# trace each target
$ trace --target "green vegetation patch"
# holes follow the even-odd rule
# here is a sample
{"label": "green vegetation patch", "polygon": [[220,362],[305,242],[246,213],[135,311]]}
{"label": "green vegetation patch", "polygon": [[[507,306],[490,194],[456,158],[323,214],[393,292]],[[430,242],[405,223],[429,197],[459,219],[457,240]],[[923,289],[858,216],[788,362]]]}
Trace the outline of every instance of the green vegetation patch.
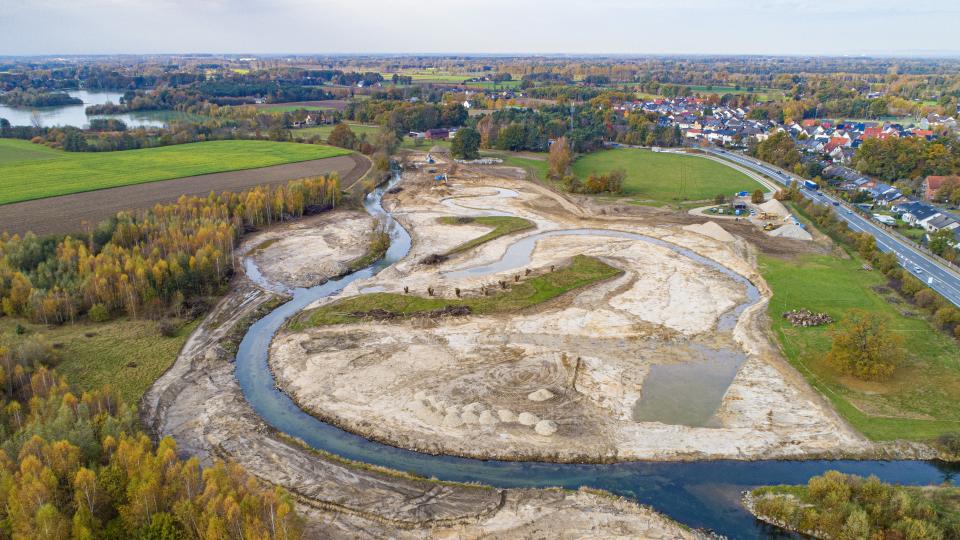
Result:
{"label": "green vegetation patch", "polygon": [[55,151],[19,140],[0,139],[0,155],[27,150],[54,152],[49,158],[10,162],[0,161],[0,205],[9,203],[107,188],[214,173],[257,168],[349,154],[348,150],[333,147],[292,143],[244,140],[213,141],[125,151],[95,153]]}
{"label": "green vegetation patch", "polygon": [[[291,132],[294,137],[301,137],[305,138],[314,136],[318,136],[324,140],[326,140],[335,127],[334,125],[324,125],[322,126],[310,127],[292,130]],[[381,131],[381,127],[376,125],[358,124],[349,123],[348,125],[351,130],[358,138],[362,135],[366,135],[369,139],[375,136]]]}
{"label": "green vegetation patch", "polygon": [[535,224],[527,219],[509,216],[487,216],[471,218],[451,217],[440,218],[440,222],[448,225],[475,224],[488,226],[493,228],[490,232],[459,245],[448,251],[446,255],[452,255],[468,250],[505,235],[524,230],[535,228]]}
{"label": "green vegetation patch", "polygon": [[626,178],[623,184],[623,194],[652,202],[671,203],[690,201],[712,200],[717,194],[729,195],[736,192],[763,189],[761,185],[742,172],[712,160],[698,157],[636,149],[625,149],[621,148],[590,153],[579,158],[572,165],[573,173],[583,182],[591,175],[607,174],[618,169],[626,170]]}
{"label": "green vegetation patch", "polygon": [[[809,382],[829,399],[845,419],[868,437],[875,440],[932,440],[945,433],[960,430],[960,346],[937,329],[917,309],[902,301],[897,293],[887,288],[885,279],[879,272],[863,269],[864,262],[857,257],[842,259],[833,256],[805,255],[786,260],[765,256],[760,257],[760,270],[774,293],[768,309],[774,331],[788,360],[806,377]],[[883,382],[866,382],[841,374],[826,363],[824,357],[831,347],[831,325],[824,327],[796,327],[781,317],[785,311],[804,308],[829,314],[834,320],[841,320],[848,309],[856,308],[879,314],[889,319],[889,330],[902,336],[907,353],[907,361],[895,371],[891,379]]]}
{"label": "green vegetation patch", "polygon": [[819,538],[957,538],[960,533],[960,488],[947,486],[902,486],[885,483],[872,476],[868,478],[829,471],[823,475],[812,477],[806,485],[792,486],[785,485],[760,487],[752,490],[754,514],[785,525],[794,530],[812,534]]}
{"label": "green vegetation patch", "polygon": [[487,296],[458,299],[427,297],[390,293],[375,293],[350,297],[301,314],[291,324],[291,329],[298,330],[308,327],[356,322],[362,318],[353,314],[379,310],[405,317],[453,308],[466,307],[472,314],[485,314],[517,311],[551,300],[567,292],[622,274],[621,270],[612,267],[595,258],[580,255],[573,258],[571,264],[563,268],[516,283],[511,283],[511,288]]}
{"label": "green vegetation patch", "polygon": [[542,159],[531,158],[505,154],[496,154],[496,156],[504,160],[504,165],[516,167],[523,169],[528,173],[529,180],[545,181],[548,176],[549,165],[544,152]]}
{"label": "green vegetation patch", "polygon": [[10,139],[0,139],[0,166],[19,162],[45,160],[59,157],[60,152],[45,146],[33,144],[27,141]]}
{"label": "green vegetation patch", "polygon": [[172,365],[188,337],[200,320],[184,325],[171,337],[161,335],[157,322],[137,319],[119,319],[104,323],[81,322],[59,326],[38,325],[8,317],[0,318],[0,336],[7,341],[14,339],[14,331],[18,324],[27,331],[22,338],[35,338],[53,347],[61,361],[55,367],[57,372],[65,376],[69,382],[82,391],[94,390],[108,384],[122,397],[125,403],[135,406],[148,388]]}

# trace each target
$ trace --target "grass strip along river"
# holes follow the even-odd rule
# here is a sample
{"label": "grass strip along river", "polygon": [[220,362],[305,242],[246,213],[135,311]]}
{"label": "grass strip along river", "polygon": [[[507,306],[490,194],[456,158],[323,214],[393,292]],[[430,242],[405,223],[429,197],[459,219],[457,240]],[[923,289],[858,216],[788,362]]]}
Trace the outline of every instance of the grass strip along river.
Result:
{"label": "grass strip along river", "polygon": [[[274,335],[287,320],[318,299],[336,295],[352,282],[368,278],[405,257],[411,246],[411,235],[380,205],[384,193],[402,179],[397,176],[365,197],[364,206],[372,216],[386,220],[392,243],[384,258],[370,266],[312,288],[288,291],[293,298],[251,326],[240,344],[236,357],[236,375],[245,397],[259,415],[275,429],[302,440],[312,447],[349,459],[447,481],[476,482],[502,488],[538,487],[558,487],[574,489],[584,486],[601,489],[638,501],[690,527],[709,529],[731,538],[778,538],[791,536],[756,521],[740,504],[741,492],[763,484],[805,484],[810,477],[832,470],[865,476],[872,474],[887,482],[917,485],[938,484],[953,478],[960,470],[956,464],[916,461],[878,461],[872,460],[744,461],[634,462],[610,464],[566,464],[490,461],[424,454],[373,442],[320,421],[298,407],[289,396],[278,390],[268,365],[269,346]],[[708,264],[752,286],[745,279],[706,259],[672,245],[667,246],[701,264]],[[638,235],[631,235],[642,242],[654,240]],[[601,234],[621,234],[603,230]],[[734,309],[738,313],[745,305]]]}

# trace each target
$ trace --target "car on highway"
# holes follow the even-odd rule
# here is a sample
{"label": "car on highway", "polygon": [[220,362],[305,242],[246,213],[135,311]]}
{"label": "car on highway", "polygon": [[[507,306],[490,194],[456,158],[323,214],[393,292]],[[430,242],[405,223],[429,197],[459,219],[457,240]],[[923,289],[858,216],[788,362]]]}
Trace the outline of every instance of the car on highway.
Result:
{"label": "car on highway", "polygon": [[919,266],[915,266],[914,269],[915,273],[922,273],[923,271]]}

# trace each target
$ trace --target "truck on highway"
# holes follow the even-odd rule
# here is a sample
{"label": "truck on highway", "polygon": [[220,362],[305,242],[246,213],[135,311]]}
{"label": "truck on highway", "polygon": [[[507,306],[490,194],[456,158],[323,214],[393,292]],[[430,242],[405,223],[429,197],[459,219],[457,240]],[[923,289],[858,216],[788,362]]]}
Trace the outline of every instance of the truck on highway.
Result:
{"label": "truck on highway", "polygon": [[815,191],[819,189],[819,187],[817,183],[810,180],[804,180],[803,184],[804,188],[809,189],[807,190]]}

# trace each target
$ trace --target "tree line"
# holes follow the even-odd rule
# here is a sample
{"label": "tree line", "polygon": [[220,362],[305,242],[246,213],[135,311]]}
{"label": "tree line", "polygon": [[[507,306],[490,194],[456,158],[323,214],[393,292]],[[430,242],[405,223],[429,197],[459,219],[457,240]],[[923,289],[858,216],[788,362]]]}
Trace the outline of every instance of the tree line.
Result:
{"label": "tree line", "polygon": [[362,123],[373,123],[385,126],[394,131],[399,136],[403,136],[412,131],[424,131],[435,128],[444,127],[455,127],[463,125],[467,121],[468,113],[461,103],[441,103],[408,102],[389,100],[372,99],[359,101],[350,101],[343,113],[345,118]]}
{"label": "tree line", "polygon": [[902,179],[917,179],[932,175],[955,175],[960,173],[960,143],[953,137],[944,137],[928,140],[916,137],[905,138],[871,139],[863,141],[853,157],[853,165],[859,171],[890,182]]}
{"label": "tree line", "polygon": [[51,92],[32,90],[14,90],[0,94],[0,104],[7,105],[13,107],[22,107],[26,108],[35,107],[44,107],[70,105],[83,105],[83,100],[71,96],[65,92]]}
{"label": "tree line", "polygon": [[84,314],[145,316],[158,317],[168,310],[178,308],[192,297],[214,294],[220,290],[233,271],[233,248],[244,231],[334,206],[341,200],[338,177],[331,176],[305,179],[274,187],[259,187],[238,193],[211,194],[206,197],[182,197],[176,202],[141,212],[121,212],[80,236],[38,237],[28,232],[24,237],[0,235],[0,308],[6,316],[22,316],[34,321],[50,324],[72,321]]}

